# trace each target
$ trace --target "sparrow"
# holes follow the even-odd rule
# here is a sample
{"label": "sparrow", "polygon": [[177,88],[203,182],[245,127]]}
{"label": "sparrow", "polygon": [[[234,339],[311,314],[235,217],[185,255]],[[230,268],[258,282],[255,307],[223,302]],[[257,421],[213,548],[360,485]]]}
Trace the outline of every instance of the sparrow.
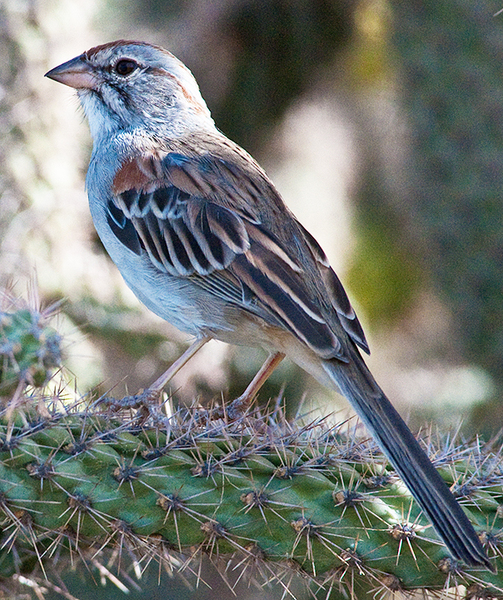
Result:
{"label": "sparrow", "polygon": [[119,40],[93,48],[49,71],[45,76],[76,89],[92,134],[93,149],[86,180],[91,215],[99,237],[130,288],[149,309],[195,339],[194,343],[149,389],[156,391],[211,338],[232,344],[264,348],[269,356],[242,396],[232,403],[233,409],[245,408],[283,357],[288,357],[329,388],[343,393],[412,494],[455,559],[493,569],[472,524],[418,442],[373,377],[361,356],[369,351],[365,335],[343,287],[318,242],[295,218],[260,165],[246,152],[217,129],[193,75],[185,65],[166,49],[143,42]]}

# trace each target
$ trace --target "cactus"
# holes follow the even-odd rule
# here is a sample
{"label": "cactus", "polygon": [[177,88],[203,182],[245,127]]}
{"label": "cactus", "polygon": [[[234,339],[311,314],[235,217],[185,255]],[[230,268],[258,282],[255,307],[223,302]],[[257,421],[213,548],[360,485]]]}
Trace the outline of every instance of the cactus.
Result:
{"label": "cactus", "polygon": [[[236,573],[236,579],[278,581],[289,590],[295,575],[330,598],[388,591],[440,590],[462,584],[475,596],[503,594],[502,574],[466,567],[452,560],[402,483],[372,442],[361,442],[356,432],[328,426],[325,419],[309,423],[288,423],[280,409],[262,415],[257,409],[233,421],[216,417],[222,413],[198,408],[181,410],[166,418],[152,410],[147,420],[144,413],[115,412],[108,408],[79,410],[78,406],[59,408],[62,404],[46,402],[43,412],[33,406],[43,393],[29,387],[23,402],[10,409],[8,403],[0,413],[0,578],[5,582],[54,580],[65,557],[108,573],[111,578],[126,576],[127,556],[139,569],[154,560],[171,570],[181,568],[198,573],[197,562],[208,555],[224,573]],[[495,442],[491,445],[456,446],[451,442],[436,450],[429,446],[432,458],[467,510],[479,532],[496,569],[502,570],[500,531],[503,519],[501,451]],[[14,324],[27,322],[25,311],[10,315],[4,335],[17,330]],[[19,381],[24,381],[23,369],[18,369]]]}
{"label": "cactus", "polygon": [[[174,414],[163,427],[142,425],[106,414],[54,413],[43,420],[28,411],[0,422],[0,505],[2,536],[0,577],[42,569],[50,577],[51,557],[69,553],[84,559],[106,553],[107,548],[127,547],[139,563],[152,559],[174,566],[197,560],[205,553],[215,560],[230,556],[242,571],[286,580],[296,571],[315,584],[336,589],[340,586],[402,590],[421,588],[437,589],[458,584],[503,588],[502,577],[480,569],[466,569],[449,558],[448,554],[400,481],[372,445],[359,443],[322,423],[287,425],[278,412],[263,418],[258,413],[231,423],[207,420],[207,414],[197,410]],[[499,455],[488,449],[462,447],[439,451],[435,460],[447,482],[452,485],[479,529],[495,565],[501,567],[499,532],[503,515],[501,508],[503,475]]]}
{"label": "cactus", "polygon": [[43,313],[37,310],[26,307],[10,312],[0,311],[0,396],[12,394],[17,387],[29,384],[40,387],[47,383],[55,367],[59,366],[61,362],[60,336],[57,332],[46,324],[48,312]]}

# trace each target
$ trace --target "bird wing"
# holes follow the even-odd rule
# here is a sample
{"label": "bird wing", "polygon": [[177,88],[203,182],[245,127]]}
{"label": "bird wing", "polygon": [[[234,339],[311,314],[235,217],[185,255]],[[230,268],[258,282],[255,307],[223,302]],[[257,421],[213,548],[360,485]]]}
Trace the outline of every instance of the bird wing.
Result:
{"label": "bird wing", "polygon": [[[118,240],[136,254],[146,253],[157,270],[173,276],[188,278],[207,291],[256,314],[270,315],[272,324],[280,324],[303,341],[321,357],[347,360],[339,332],[328,324],[316,294],[307,282],[306,269],[296,252],[292,252],[262,220],[259,198],[272,193],[273,209],[286,211],[281,199],[260,169],[246,169],[236,161],[220,158],[212,153],[194,156],[175,152],[162,154],[138,157],[124,163],[114,179],[114,194],[108,203],[108,223]],[[342,286],[315,239],[288,214],[298,234],[292,244],[303,244],[310,256],[310,268],[316,269],[325,285],[330,302],[335,309],[342,327],[353,341],[367,352],[368,347],[361,327]]]}

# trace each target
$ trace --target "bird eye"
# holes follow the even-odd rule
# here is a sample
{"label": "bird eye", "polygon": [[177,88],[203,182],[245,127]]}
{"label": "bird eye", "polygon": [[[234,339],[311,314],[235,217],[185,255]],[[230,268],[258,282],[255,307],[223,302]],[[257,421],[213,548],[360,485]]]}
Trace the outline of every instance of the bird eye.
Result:
{"label": "bird eye", "polygon": [[138,64],[134,60],[128,59],[121,59],[115,64],[114,69],[117,74],[124,77],[132,73],[138,68]]}

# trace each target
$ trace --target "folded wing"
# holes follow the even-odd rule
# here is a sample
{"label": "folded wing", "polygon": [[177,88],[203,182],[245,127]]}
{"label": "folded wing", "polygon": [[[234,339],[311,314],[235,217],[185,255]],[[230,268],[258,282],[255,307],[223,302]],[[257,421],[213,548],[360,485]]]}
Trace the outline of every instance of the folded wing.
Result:
{"label": "folded wing", "polygon": [[279,324],[294,334],[323,358],[347,359],[339,336],[345,331],[353,341],[367,352],[368,348],[362,329],[341,284],[315,239],[296,222],[296,244],[300,237],[321,280],[342,327],[336,332],[327,323],[316,291],[309,286],[304,267],[280,239],[266,227],[256,207],[258,194],[275,193],[275,206],[281,209],[281,201],[270,184],[266,191],[253,173],[248,173],[236,163],[209,155],[189,157],[179,153],[168,153],[162,157],[144,157],[125,163],[115,178],[114,186],[115,194],[108,204],[108,223],[119,241],[136,254],[146,253],[156,269],[175,277],[189,278],[209,292],[238,305],[244,310],[270,316],[271,323]]}

